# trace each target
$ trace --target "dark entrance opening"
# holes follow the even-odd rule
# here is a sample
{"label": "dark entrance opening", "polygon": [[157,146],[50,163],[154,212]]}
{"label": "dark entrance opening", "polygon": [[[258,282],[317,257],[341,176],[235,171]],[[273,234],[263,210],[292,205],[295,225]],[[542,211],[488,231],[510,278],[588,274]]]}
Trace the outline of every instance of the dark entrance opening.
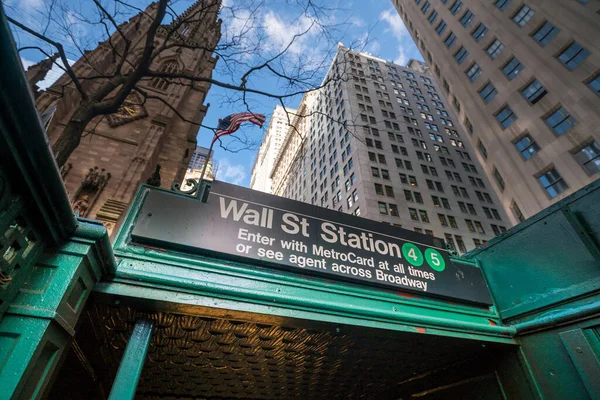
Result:
{"label": "dark entrance opening", "polygon": [[155,322],[155,328],[135,398],[146,399],[170,398],[243,399],[311,399],[356,398],[381,399],[416,398],[431,399],[444,398],[501,399],[504,395],[498,365],[516,350],[516,346],[433,334],[424,328],[404,332],[278,317],[272,315],[240,313],[220,309],[196,308],[185,314],[166,311],[170,305],[159,306],[163,311],[152,310],[133,304],[107,305],[97,296],[86,310],[72,348],[50,394],[50,398],[62,399],[103,398],[109,393],[125,348],[136,320],[146,318]]}

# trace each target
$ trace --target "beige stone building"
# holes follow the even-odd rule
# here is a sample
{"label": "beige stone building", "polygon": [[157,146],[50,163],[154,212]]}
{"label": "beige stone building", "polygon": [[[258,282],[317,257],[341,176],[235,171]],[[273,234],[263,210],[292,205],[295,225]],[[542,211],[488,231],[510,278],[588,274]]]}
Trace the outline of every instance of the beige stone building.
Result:
{"label": "beige stone building", "polygon": [[[140,184],[148,183],[169,189],[174,182],[181,183],[196,146],[198,128],[208,109],[204,103],[210,84],[202,82],[184,85],[158,78],[141,80],[137,86],[152,96],[162,98],[164,102],[148,98],[144,102],[138,92],[132,91],[117,113],[94,119],[87,127],[82,140],[61,171],[75,211],[81,216],[102,221],[111,233],[118,224]],[[178,28],[178,35],[172,35],[168,47],[154,61],[152,69],[173,72],[181,71],[198,76],[211,77],[216,61],[209,49],[214,47],[220,38],[221,21],[217,17],[219,2],[215,0],[199,0],[179,17],[192,16]],[[65,74],[46,90],[37,94],[37,107],[48,122],[47,132],[51,143],[55,142],[73,113],[80,97]],[[93,74],[110,74],[115,62],[109,42],[103,42],[75,63],[73,69],[78,77],[87,77]],[[152,3],[147,9],[119,27],[132,43],[128,58],[133,64],[144,48],[145,33],[152,22],[157,3]],[[159,28],[154,46],[159,46],[166,40],[168,29]],[[116,47],[122,38],[116,32],[111,39]],[[87,85],[102,84],[97,80],[86,80]],[[171,105],[183,119],[164,103]]]}
{"label": "beige stone building", "polygon": [[600,29],[600,2],[596,0],[392,0],[422,54],[469,132],[469,137],[486,172],[491,178],[504,206],[514,224],[532,215],[600,177]]}
{"label": "beige stone building", "polygon": [[[308,189],[305,171],[306,169],[306,159],[305,155],[308,138],[313,121],[316,117],[313,113],[315,105],[315,101],[319,98],[319,91],[305,93],[297,110],[291,115],[291,124],[286,131],[279,151],[273,164],[269,177],[271,181],[271,187],[269,193],[302,201],[309,202],[310,191]],[[293,197],[289,195],[287,189],[297,182],[299,182]],[[295,179],[302,176],[305,179]]]}
{"label": "beige stone building", "polygon": [[285,138],[290,121],[295,117],[296,109],[285,108],[277,104],[274,110],[267,129],[257,155],[251,174],[250,188],[254,190],[270,193],[272,181],[270,175],[274,164]]}
{"label": "beige stone building", "polygon": [[459,252],[469,251],[484,244],[489,238],[504,232],[510,223],[489,181],[477,161],[473,147],[464,139],[468,134],[454,122],[456,117],[438,85],[422,63],[411,61],[413,69],[391,63],[368,54],[353,51],[340,46],[324,79],[324,87],[304,96],[271,172],[273,183],[271,193],[281,196],[442,238]]}

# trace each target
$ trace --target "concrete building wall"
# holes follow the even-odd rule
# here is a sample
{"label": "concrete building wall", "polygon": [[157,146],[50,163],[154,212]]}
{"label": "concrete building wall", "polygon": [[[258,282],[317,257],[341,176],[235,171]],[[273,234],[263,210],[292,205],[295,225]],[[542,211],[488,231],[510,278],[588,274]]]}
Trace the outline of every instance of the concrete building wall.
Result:
{"label": "concrete building wall", "polygon": [[315,95],[310,104],[302,103],[300,109],[306,108],[311,118],[299,119],[305,124],[296,126],[300,135],[289,132],[287,140],[302,136],[302,143],[293,147],[295,157],[287,156],[285,146],[278,157],[294,161],[280,164],[290,169],[286,176],[276,163],[273,175],[282,174],[276,194],[437,236],[459,246],[461,251],[469,250],[485,242],[487,238],[504,231],[509,222],[494,192],[461,128],[432,76],[340,47],[326,78],[330,83]]}
{"label": "concrete building wall", "polygon": [[[460,121],[473,128],[468,138],[474,147],[481,146],[487,150],[487,158],[477,151],[486,173],[494,180],[498,175],[504,180],[504,188],[494,181],[502,202],[514,224],[534,214],[599,177],[600,161],[597,157],[600,138],[600,38],[600,2],[596,0],[584,1],[559,0],[495,1],[461,0],[436,1],[392,0],[424,57],[450,97],[455,110],[459,110]],[[553,169],[559,181],[553,187],[558,193],[546,190],[538,178]],[[517,117],[510,126],[502,127],[496,116],[507,105]],[[568,129],[556,131],[546,119],[562,107],[561,120],[570,115],[562,124]],[[511,79],[502,71],[515,56],[523,68]],[[534,97],[535,101],[529,101],[522,91],[536,80],[543,86]],[[523,155],[516,145],[527,135],[538,144]],[[498,92],[486,103],[479,92],[490,82]],[[466,75],[475,64],[482,70],[473,81]],[[494,55],[490,47],[497,39],[505,47]],[[585,155],[580,150],[587,147],[587,169],[576,157]],[[479,40],[474,39],[481,23],[487,30]],[[452,31],[455,36],[454,43],[448,46],[445,42]],[[468,52],[460,63],[458,54],[463,47]],[[573,51],[572,43],[579,44],[584,50]],[[438,35],[442,19],[446,24],[445,30]],[[572,59],[568,68],[562,60]]]}
{"label": "concrete building wall", "polygon": [[260,147],[252,170],[250,186],[251,189],[269,193],[271,189],[272,182],[270,175],[275,161],[283,143],[289,127],[289,121],[294,118],[296,110],[282,107],[278,105],[274,110],[266,132]]}

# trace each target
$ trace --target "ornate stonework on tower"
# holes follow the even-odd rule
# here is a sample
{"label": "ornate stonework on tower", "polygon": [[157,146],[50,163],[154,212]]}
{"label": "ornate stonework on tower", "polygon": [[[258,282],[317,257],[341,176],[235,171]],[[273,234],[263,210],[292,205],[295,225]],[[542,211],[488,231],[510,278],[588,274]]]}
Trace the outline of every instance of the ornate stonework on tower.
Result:
{"label": "ornate stonework on tower", "polygon": [[[181,182],[196,145],[196,134],[208,108],[203,104],[211,84],[205,82],[183,83],[157,78],[144,78],[136,85],[149,96],[145,98],[133,90],[116,113],[97,117],[89,123],[79,145],[62,168],[62,175],[74,209],[82,217],[97,219],[103,222],[112,234],[115,230],[139,185],[145,183],[152,177],[152,182],[160,182],[160,187],[169,188],[175,182]],[[210,78],[217,60],[210,49],[214,49],[220,38],[221,21],[218,17],[220,0],[198,0],[173,23],[160,27],[153,46],[168,45],[153,61],[152,70],[187,74]],[[44,92],[39,93],[36,104],[40,113],[53,112],[47,131],[51,145],[57,140],[81,99],[66,73]],[[95,49],[88,52],[73,65],[73,69],[86,85],[100,85],[101,81],[88,78],[93,75],[110,74],[115,63],[113,46],[123,39],[116,32],[109,41],[103,42]],[[147,9],[118,27],[132,44],[126,60],[134,65],[145,48],[146,34],[156,12],[157,3],[152,3]],[[173,33],[173,26],[182,19],[186,21]],[[160,179],[156,179],[155,171],[159,171]]]}

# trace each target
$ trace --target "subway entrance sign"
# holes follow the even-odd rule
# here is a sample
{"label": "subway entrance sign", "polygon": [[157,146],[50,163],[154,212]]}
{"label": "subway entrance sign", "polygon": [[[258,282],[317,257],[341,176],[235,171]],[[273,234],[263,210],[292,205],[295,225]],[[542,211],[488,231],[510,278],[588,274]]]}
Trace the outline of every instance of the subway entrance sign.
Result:
{"label": "subway entrance sign", "polygon": [[205,253],[285,269],[302,274],[401,291],[405,291],[479,304],[492,305],[491,299],[480,269],[452,262],[440,239],[389,225],[220,182],[213,182],[208,200],[204,203],[195,198],[159,191],[148,192],[131,235],[134,243],[201,254]]}

